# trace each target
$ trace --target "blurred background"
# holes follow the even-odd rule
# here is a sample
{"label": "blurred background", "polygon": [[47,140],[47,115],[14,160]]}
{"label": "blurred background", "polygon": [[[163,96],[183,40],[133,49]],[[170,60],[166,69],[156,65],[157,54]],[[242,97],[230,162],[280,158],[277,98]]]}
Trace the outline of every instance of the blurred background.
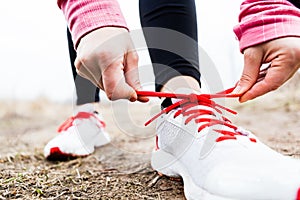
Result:
{"label": "blurred background", "polygon": [[[0,53],[1,63],[0,67],[1,71],[0,76],[0,100],[6,99],[21,100],[31,100],[41,97],[57,102],[67,102],[72,101],[74,94],[74,87],[67,49],[66,30],[66,23],[63,14],[58,8],[55,0],[50,1],[30,0],[25,1],[19,0],[14,1],[2,1],[0,11],[0,22],[1,26],[0,33]],[[233,26],[237,24],[239,10],[240,0],[227,2],[222,0],[212,1],[202,1],[196,0],[198,18],[199,40],[200,46],[204,49],[215,64],[220,74],[225,87],[231,87],[238,79],[242,69],[242,56],[239,51],[238,47],[238,43],[232,30]],[[119,0],[122,9],[130,29],[139,29],[138,0]],[[147,52],[140,52],[140,66],[151,63]]]}

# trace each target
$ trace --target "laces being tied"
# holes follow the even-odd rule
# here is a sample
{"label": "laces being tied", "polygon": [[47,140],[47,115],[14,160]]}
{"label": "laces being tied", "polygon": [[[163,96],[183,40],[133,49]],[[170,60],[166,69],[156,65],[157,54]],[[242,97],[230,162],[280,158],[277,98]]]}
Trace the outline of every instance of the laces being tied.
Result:
{"label": "laces being tied", "polygon": [[[179,94],[158,92],[146,91],[137,91],[138,96],[157,97],[174,98],[180,100],[175,103],[169,106],[164,109],[159,113],[150,119],[145,125],[146,126],[163,114],[175,109],[179,108],[174,115],[174,119],[181,114],[186,117],[185,124],[187,124],[193,120],[199,125],[198,132],[199,132],[205,128],[216,125],[222,125],[230,128],[226,130],[216,129],[212,129],[222,135],[216,139],[216,142],[220,142],[225,140],[236,139],[237,135],[249,137],[249,132],[240,127],[235,126],[230,120],[223,115],[224,110],[233,114],[237,114],[237,112],[214,102],[212,99],[221,98],[232,98],[240,96],[235,94],[230,94],[234,89],[234,87],[214,94]],[[251,142],[256,142],[256,138],[249,138]],[[215,111],[222,117],[217,118]],[[204,115],[212,117],[200,117]]]}

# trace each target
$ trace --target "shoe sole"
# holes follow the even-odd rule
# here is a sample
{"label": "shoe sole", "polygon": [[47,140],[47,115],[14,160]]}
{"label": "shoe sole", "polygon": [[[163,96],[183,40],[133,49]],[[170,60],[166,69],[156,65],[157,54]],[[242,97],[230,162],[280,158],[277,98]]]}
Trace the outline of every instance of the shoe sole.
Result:
{"label": "shoe sole", "polygon": [[80,155],[64,153],[61,151],[59,147],[54,147],[50,149],[50,153],[46,158],[47,160],[52,161],[63,161],[74,160],[74,159],[87,157],[89,155]]}
{"label": "shoe sole", "polygon": [[[54,147],[52,148],[51,148],[48,156],[46,156],[46,159],[50,161],[63,161],[72,160],[78,158],[83,158],[88,156],[92,154],[94,152],[92,152],[89,154],[85,154],[81,155],[75,154],[65,153],[61,151],[59,147]],[[108,133],[104,131],[102,133],[97,135],[92,142],[96,142],[94,144],[90,144],[94,147],[100,147],[105,145],[109,143],[111,140]]]}
{"label": "shoe sole", "polygon": [[151,164],[154,170],[155,170],[159,173],[165,175],[174,179],[175,178],[177,179],[181,177],[183,181],[184,186],[184,190],[185,196],[187,200],[200,200],[198,199],[205,200],[233,200],[235,199],[224,197],[218,196],[210,193],[204,189],[200,187],[195,184],[192,178],[189,174],[186,168],[172,155],[164,151],[159,149],[160,150],[157,150],[152,153]]}

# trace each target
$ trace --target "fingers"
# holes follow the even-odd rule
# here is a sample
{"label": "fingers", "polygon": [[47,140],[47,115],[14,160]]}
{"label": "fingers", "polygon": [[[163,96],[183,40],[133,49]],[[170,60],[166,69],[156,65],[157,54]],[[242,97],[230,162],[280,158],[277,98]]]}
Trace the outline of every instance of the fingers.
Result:
{"label": "fingers", "polygon": [[263,78],[259,81],[249,90],[240,97],[240,102],[245,102],[249,100],[251,100],[255,98],[263,95],[271,91],[275,90],[284,83],[287,79],[287,77],[281,75],[284,73],[281,69],[283,68],[279,67],[276,67],[272,66],[274,67],[269,68],[266,73],[264,78]]}
{"label": "fingers", "polygon": [[[125,66],[124,71],[125,79],[129,86],[131,86],[135,91],[140,90],[142,89],[139,78],[138,65],[138,56],[136,52],[137,51],[129,51],[126,56],[125,61]],[[148,102],[149,100],[149,98],[145,97],[138,97],[137,100],[141,102]]]}
{"label": "fingers", "polygon": [[297,67],[293,66],[294,64],[283,59],[279,57],[277,59],[273,60],[273,61],[268,69],[260,74],[262,75],[261,79],[258,79],[258,82],[249,90],[240,97],[240,102],[244,102],[255,98],[263,95],[271,91],[273,91],[277,89],[282,85],[296,73],[298,69]]}
{"label": "fingers", "polygon": [[[132,52],[125,57],[125,61],[121,58],[115,61],[103,70],[102,74],[99,66],[99,62],[97,66],[93,66],[95,64],[86,60],[83,62],[84,59],[75,59],[75,66],[79,75],[91,81],[95,85],[104,90],[107,96],[111,100],[124,99],[128,99],[132,102],[138,100],[142,102],[147,102],[149,99],[145,97],[138,97],[135,91],[141,89],[138,73],[138,57],[136,52]],[[125,68],[123,63],[127,63]]]}
{"label": "fingers", "polygon": [[250,48],[245,50],[244,55],[244,67],[241,78],[240,79],[234,91],[233,90],[233,94],[239,94],[241,95],[248,91],[256,82],[259,76],[259,73],[262,62],[263,55],[261,51],[258,49],[254,48]]}
{"label": "fingers", "polygon": [[124,75],[124,67],[122,61],[123,60],[118,60],[107,67],[102,73],[102,78],[104,90],[107,96],[110,100],[124,99],[128,99],[131,101],[136,101],[138,97],[135,91],[131,86],[127,84]]}
{"label": "fingers", "polygon": [[135,52],[133,43],[127,30],[123,28],[111,27],[104,27],[91,32],[82,38],[77,49],[77,58],[75,62],[75,66],[79,75],[90,80],[95,85],[104,90],[110,100],[123,99],[128,99],[132,101],[148,101],[144,98],[138,98],[136,91],[141,88],[137,69],[138,67],[138,57],[136,52]]}
{"label": "fingers", "polygon": [[271,65],[270,64],[267,68],[260,70],[257,81],[255,82],[260,82],[261,81],[266,77],[268,69],[269,69]]}

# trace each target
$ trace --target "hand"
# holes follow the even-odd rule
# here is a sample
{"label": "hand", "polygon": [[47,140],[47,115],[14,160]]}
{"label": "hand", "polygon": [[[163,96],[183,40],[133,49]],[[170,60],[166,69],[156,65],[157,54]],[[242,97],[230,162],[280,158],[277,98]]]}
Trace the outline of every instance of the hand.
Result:
{"label": "hand", "polygon": [[[241,77],[233,93],[241,95],[239,99],[240,102],[245,102],[265,94],[271,91],[275,90],[293,76],[295,72],[299,69],[300,65],[300,38],[294,37],[286,37],[284,38],[275,39],[271,41],[245,49],[244,54],[244,69]],[[269,66],[267,69],[261,70],[261,65],[269,62]]]}
{"label": "hand", "polygon": [[76,68],[79,75],[91,81],[95,85],[104,90],[107,96],[110,100],[123,99],[128,99],[133,102],[137,100],[145,102],[149,99],[138,97],[135,91],[140,89],[141,87],[138,74],[138,56],[135,50],[129,34],[127,30],[123,28],[109,27],[104,27],[91,32],[81,39],[77,49],[77,56],[75,63]]}

